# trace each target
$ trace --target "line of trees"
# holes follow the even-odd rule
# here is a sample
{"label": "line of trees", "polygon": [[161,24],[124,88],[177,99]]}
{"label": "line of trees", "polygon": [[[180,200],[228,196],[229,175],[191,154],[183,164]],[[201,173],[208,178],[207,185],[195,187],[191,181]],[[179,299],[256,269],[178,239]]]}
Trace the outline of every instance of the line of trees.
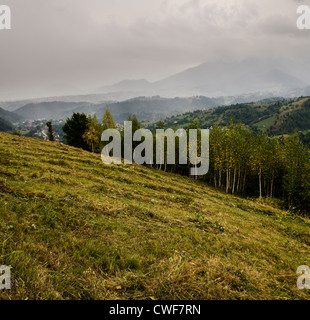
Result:
{"label": "line of trees", "polygon": [[227,193],[237,193],[247,195],[256,195],[260,197],[276,197],[286,199],[287,207],[295,207],[306,211],[310,209],[310,150],[303,145],[299,137],[296,133],[285,138],[268,137],[265,133],[261,132],[256,134],[240,125],[231,124],[229,127],[222,128],[216,127],[211,131],[210,140],[210,170],[206,178],[210,184],[213,178],[213,185],[225,189]]}
{"label": "line of trees", "polygon": [[[270,138],[267,134],[261,131],[255,132],[239,124],[232,123],[228,126],[223,127],[217,126],[213,127],[210,133],[210,163],[209,172],[204,176],[193,176],[194,178],[202,180],[215,187],[223,190],[227,193],[249,196],[276,198],[280,198],[284,200],[287,208],[299,210],[308,213],[310,212],[310,150],[302,142],[297,133],[289,136],[280,138],[274,137]],[[158,169],[188,175],[189,169],[192,165],[188,162],[187,166],[181,165],[177,163],[173,165],[156,166]],[[199,129],[199,125],[197,119],[189,124],[188,129]],[[200,156],[200,140],[198,135],[198,156]],[[176,152],[178,155],[178,141],[176,141]],[[159,123],[159,127],[163,124]]]}
{"label": "line of trees", "polygon": [[89,151],[94,152],[101,152],[103,145],[101,142],[101,135],[103,131],[109,128],[117,128],[114,120],[112,115],[109,110],[106,110],[103,116],[102,122],[99,122],[96,116],[87,115],[83,113],[73,113],[71,117],[67,119],[67,120],[63,127],[64,137],[65,143],[69,145]]}
{"label": "line of trees", "polygon": [[[192,176],[196,179],[200,179],[213,186],[224,190],[228,193],[250,196],[277,198],[285,199],[286,207],[308,212],[310,211],[310,150],[304,146],[297,133],[285,138],[268,137],[264,132],[254,132],[240,124],[232,123],[224,127],[214,126],[210,132],[210,161],[209,172],[203,176]],[[101,141],[101,135],[104,129],[117,128],[111,113],[107,110],[104,114],[101,124],[94,115],[94,117],[76,113],[69,118],[63,128],[67,144],[90,151],[100,153],[104,145]],[[179,155],[179,138],[176,137],[175,164],[166,164],[167,151],[165,147],[164,163],[148,165],[158,169],[183,175],[190,175],[190,170],[192,166],[190,162],[186,165],[178,163]],[[135,116],[128,119],[133,125],[133,133],[142,127]],[[193,120],[186,129],[199,129],[199,121]],[[198,156],[200,156],[201,146],[199,132],[198,135]],[[157,125],[158,130],[164,128],[164,124],[161,120]],[[154,142],[154,160],[157,146]],[[155,142],[156,134],[154,129],[153,134]],[[137,146],[133,142],[133,147]]]}
{"label": "line of trees", "polygon": [[[96,115],[93,116],[82,113],[73,113],[71,117],[67,119],[67,120],[63,127],[64,137],[65,143],[69,145],[89,151],[93,152],[100,153],[105,143],[101,141],[101,136],[103,131],[107,129],[117,129],[117,126],[111,113],[109,110],[106,110],[103,115],[102,121],[101,122],[97,119]],[[129,116],[128,121],[132,121],[132,126],[133,132],[141,128],[141,126],[136,116]]]}

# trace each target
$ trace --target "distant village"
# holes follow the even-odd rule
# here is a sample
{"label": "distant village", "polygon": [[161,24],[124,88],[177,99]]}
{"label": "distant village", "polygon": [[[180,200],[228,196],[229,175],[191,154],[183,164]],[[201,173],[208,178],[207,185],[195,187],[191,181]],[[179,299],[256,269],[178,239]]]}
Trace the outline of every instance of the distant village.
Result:
{"label": "distant village", "polygon": [[[48,140],[47,128],[46,124],[48,120],[43,119],[40,119],[36,120],[28,120],[13,124],[16,132],[17,132],[24,136],[29,137],[38,138],[44,140]],[[64,143],[64,140],[62,128],[65,122],[64,120],[53,120],[52,122],[53,130],[55,141]],[[119,123],[116,123],[117,126],[119,130],[123,130],[123,124]]]}
{"label": "distant village", "polygon": [[[47,128],[46,124],[47,120],[39,119],[41,120],[29,120],[21,122],[17,124],[15,124],[16,131],[20,132],[23,136],[37,138],[44,140],[48,140],[47,129]],[[63,119],[58,121],[53,121],[53,128],[55,141],[59,142],[63,142],[63,136],[62,127],[64,123]]]}

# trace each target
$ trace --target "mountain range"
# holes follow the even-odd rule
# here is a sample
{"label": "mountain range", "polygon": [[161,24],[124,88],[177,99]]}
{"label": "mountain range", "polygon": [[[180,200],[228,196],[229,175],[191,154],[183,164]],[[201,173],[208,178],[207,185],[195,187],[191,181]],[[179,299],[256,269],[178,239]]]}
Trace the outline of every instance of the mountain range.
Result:
{"label": "mountain range", "polygon": [[0,107],[0,118],[6,121],[13,123],[18,122],[24,118],[20,115],[16,113],[5,110],[4,109]]}
{"label": "mountain range", "polygon": [[5,131],[3,132],[11,131],[13,130],[13,126],[12,123],[18,122],[22,120],[23,118],[19,115],[9,111],[5,110],[4,109],[0,107],[0,131]]}
{"label": "mountain range", "polygon": [[73,110],[80,109],[84,109],[91,104],[84,102],[72,102],[55,101],[51,102],[31,103],[19,108],[13,112],[22,118],[27,120],[46,119],[54,119],[52,120],[60,119],[64,119],[68,116],[70,116]]}
{"label": "mountain range", "polygon": [[131,115],[136,115],[140,121],[155,121],[166,118],[170,116],[190,111],[199,110],[207,110],[218,106],[227,105],[238,103],[250,102],[260,100],[266,97],[259,94],[249,95],[212,98],[200,96],[185,98],[163,98],[159,96],[149,97],[138,97],[122,101],[108,101],[100,103],[80,102],[53,101],[34,103],[29,103],[17,109],[13,112],[6,111],[9,114],[14,115],[19,121],[24,120],[64,120],[72,115],[73,112],[83,112],[87,114],[96,115],[98,119],[101,119],[106,109],[110,110],[116,122],[121,123]]}
{"label": "mountain range", "polygon": [[43,119],[54,120],[65,119],[75,112],[84,112],[90,114],[96,114],[99,119],[107,108],[111,111],[116,121],[121,122],[128,118],[128,116],[134,114],[138,116],[139,120],[150,121],[158,120],[169,116],[199,109],[203,110],[220,106],[257,101],[267,98],[276,98],[280,97],[287,98],[310,95],[310,70],[308,64],[284,59],[263,60],[255,59],[247,59],[242,61],[228,62],[204,63],[156,82],[150,82],[144,79],[134,80],[125,80],[110,86],[106,86],[86,95],[76,95],[14,101],[0,101],[0,107],[14,113],[16,117],[12,120],[8,119],[0,114],[0,118],[12,122],[23,119],[30,120]]}
{"label": "mountain range", "polygon": [[286,96],[289,92],[305,87],[310,84],[310,78],[309,76],[310,66],[303,63],[281,59],[273,60],[246,59],[238,62],[227,62],[205,63],[199,65],[155,82],[150,82],[144,79],[136,80],[128,80],[122,81],[111,86],[102,87],[99,91],[101,93],[115,93],[119,92],[134,93],[138,96],[143,95],[149,96],[156,95],[160,95],[164,97],[186,97],[198,95],[213,97],[243,95],[251,93],[264,92],[265,94]]}

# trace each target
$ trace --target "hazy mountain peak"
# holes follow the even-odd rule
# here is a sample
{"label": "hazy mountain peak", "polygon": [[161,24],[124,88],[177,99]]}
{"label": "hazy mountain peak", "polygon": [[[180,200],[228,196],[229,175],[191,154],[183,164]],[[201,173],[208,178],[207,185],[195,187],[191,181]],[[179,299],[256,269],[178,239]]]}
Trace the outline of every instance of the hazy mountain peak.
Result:
{"label": "hazy mountain peak", "polygon": [[[271,59],[248,58],[241,60],[222,61],[212,62],[205,62],[177,73],[159,81],[151,83],[144,79],[136,80],[124,80],[112,86],[102,88],[103,92],[134,92],[141,96],[160,95],[166,97],[173,97],[177,96],[184,97],[199,95],[218,97],[218,96],[248,94],[267,91],[276,93],[282,95],[288,91],[307,86],[310,82],[310,78],[307,82],[309,71],[307,66],[302,67],[300,63],[294,65],[294,62],[283,59]],[[298,72],[298,78],[293,70],[303,70],[303,73]]]}
{"label": "hazy mountain peak", "polygon": [[142,90],[148,89],[150,87],[151,83],[145,79],[139,79],[137,80],[123,80],[115,84],[110,86],[106,86],[100,89],[100,92],[104,93],[119,92],[130,92],[135,91],[139,92]]}

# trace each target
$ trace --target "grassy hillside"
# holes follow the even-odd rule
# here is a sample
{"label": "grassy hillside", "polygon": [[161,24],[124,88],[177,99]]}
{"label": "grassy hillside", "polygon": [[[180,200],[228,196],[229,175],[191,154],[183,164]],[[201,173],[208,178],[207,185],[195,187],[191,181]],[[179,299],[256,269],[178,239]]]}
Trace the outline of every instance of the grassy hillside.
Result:
{"label": "grassy hillside", "polygon": [[101,163],[100,156],[60,144],[0,133],[0,264],[10,265],[12,274],[12,291],[0,292],[0,299],[309,299],[309,292],[298,290],[296,286],[296,268],[302,264],[310,265],[310,219],[290,215],[266,204],[224,194],[191,179],[138,166],[106,166]]}
{"label": "grassy hillside", "polygon": [[12,123],[21,121],[23,118],[17,114],[16,113],[5,110],[0,107],[0,118],[8,122],[12,122]]}
{"label": "grassy hillside", "polygon": [[13,130],[13,125],[9,122],[1,118],[0,119],[0,131],[7,132],[11,132],[9,131]]}
{"label": "grassy hillside", "polygon": [[[237,104],[229,106],[220,107],[210,110],[199,110],[172,117],[165,120],[167,127],[174,126],[184,128],[191,122],[198,118],[199,123],[202,128],[212,127],[216,124],[223,125],[227,125],[232,119],[235,123],[240,122],[248,126],[253,129],[258,129],[267,132],[272,135],[292,134],[295,130],[306,133],[310,128],[310,97],[300,97],[302,98],[284,100],[250,103]],[[154,123],[151,127],[154,128]]]}

